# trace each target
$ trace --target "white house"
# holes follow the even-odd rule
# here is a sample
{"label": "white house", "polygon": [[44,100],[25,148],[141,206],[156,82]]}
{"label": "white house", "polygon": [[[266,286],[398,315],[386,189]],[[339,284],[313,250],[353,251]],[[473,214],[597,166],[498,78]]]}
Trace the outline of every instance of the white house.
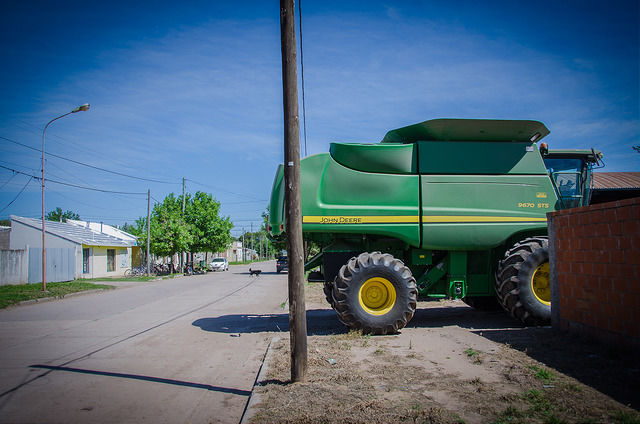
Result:
{"label": "white house", "polygon": [[[122,276],[126,270],[131,268],[131,261],[133,253],[138,253],[137,239],[132,235],[105,224],[80,221],[72,221],[67,223],[51,221],[45,221],[45,241],[47,252],[47,276],[55,275],[59,270],[55,267],[66,268],[71,268],[66,274],[73,274],[73,278],[88,278]],[[38,219],[27,218],[11,215],[10,250],[25,250],[29,252],[29,256],[41,254],[42,240],[42,221]],[[39,272],[41,274],[41,261],[29,259],[29,282],[33,282]],[[58,248],[63,254],[63,259],[58,259],[54,254],[49,261],[50,253],[55,252]],[[40,274],[37,281],[42,281]],[[47,281],[53,281],[47,277]],[[34,267],[39,267],[37,271]]]}

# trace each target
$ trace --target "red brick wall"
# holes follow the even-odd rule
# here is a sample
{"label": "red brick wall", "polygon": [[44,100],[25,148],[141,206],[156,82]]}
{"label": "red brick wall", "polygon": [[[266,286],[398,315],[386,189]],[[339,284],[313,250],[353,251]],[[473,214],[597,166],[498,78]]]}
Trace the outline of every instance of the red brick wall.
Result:
{"label": "red brick wall", "polygon": [[590,335],[605,341],[640,346],[640,198],[635,198],[548,213],[550,244],[552,310],[552,322],[554,327]]}

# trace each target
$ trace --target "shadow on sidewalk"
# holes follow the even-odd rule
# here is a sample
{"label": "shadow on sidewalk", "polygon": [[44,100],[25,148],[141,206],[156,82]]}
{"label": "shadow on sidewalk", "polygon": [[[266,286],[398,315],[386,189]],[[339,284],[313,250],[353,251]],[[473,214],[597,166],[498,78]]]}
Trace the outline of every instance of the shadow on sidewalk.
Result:
{"label": "shadow on sidewalk", "polygon": [[178,380],[148,376],[132,374],[111,372],[76,368],[60,366],[53,366],[37,364],[29,366],[32,368],[46,369],[52,371],[62,371],[85,374],[128,379],[145,381],[194,388],[202,389],[224,393],[232,394],[242,396],[250,396],[251,391],[238,389],[228,388],[206,384],[190,382]]}
{"label": "shadow on sidewalk", "polygon": [[[192,325],[199,327],[204,331],[233,334],[234,333],[285,332],[289,332],[289,316],[287,312],[280,314],[264,314],[260,315],[252,314],[243,314],[225,315],[213,318],[202,318],[193,322]],[[330,309],[315,309],[306,311],[307,321],[307,332],[308,336],[317,335],[341,334],[349,331],[338,319],[334,311]]]}

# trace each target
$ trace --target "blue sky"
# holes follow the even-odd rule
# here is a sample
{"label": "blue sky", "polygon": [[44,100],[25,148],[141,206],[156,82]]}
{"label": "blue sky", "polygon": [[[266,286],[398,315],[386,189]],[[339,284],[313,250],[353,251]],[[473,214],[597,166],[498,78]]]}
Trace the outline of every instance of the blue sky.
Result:
{"label": "blue sky", "polygon": [[[279,14],[278,1],[236,2],[155,2],[5,1],[0,7],[0,46],[4,60],[0,76],[0,166],[39,176],[42,129],[48,121],[87,101],[92,110],[61,118],[47,129],[46,151],[65,158],[133,176],[167,182],[159,183],[113,175],[48,155],[45,170],[49,179],[105,190],[141,193],[150,189],[153,199],[161,200],[170,192],[181,193],[184,176],[188,192],[207,191],[222,203],[222,213],[233,218],[235,235],[260,225],[277,164],[283,161],[283,124]],[[302,12],[307,135],[306,154],[328,151],[330,142],[378,142],[388,130],[434,118],[540,119],[552,131],[546,140],[551,148],[595,148],[604,151],[607,171],[640,171],[640,156],[631,149],[639,143],[640,15],[638,1],[484,1],[364,1],[342,2],[302,0]],[[77,212],[85,219],[119,225],[146,214],[146,195],[128,195],[91,191],[51,183],[47,184],[46,211],[59,207]],[[14,215],[40,217],[40,182],[0,167],[0,219]],[[7,207],[26,184],[24,191]]]}

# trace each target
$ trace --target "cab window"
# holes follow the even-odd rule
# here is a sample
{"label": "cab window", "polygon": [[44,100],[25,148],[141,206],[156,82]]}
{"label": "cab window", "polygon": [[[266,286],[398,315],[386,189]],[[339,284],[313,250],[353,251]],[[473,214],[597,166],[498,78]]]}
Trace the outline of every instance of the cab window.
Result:
{"label": "cab window", "polygon": [[574,158],[546,158],[544,161],[548,172],[555,184],[559,196],[564,208],[571,208],[581,206],[583,203],[584,183],[585,173],[583,160]]}

